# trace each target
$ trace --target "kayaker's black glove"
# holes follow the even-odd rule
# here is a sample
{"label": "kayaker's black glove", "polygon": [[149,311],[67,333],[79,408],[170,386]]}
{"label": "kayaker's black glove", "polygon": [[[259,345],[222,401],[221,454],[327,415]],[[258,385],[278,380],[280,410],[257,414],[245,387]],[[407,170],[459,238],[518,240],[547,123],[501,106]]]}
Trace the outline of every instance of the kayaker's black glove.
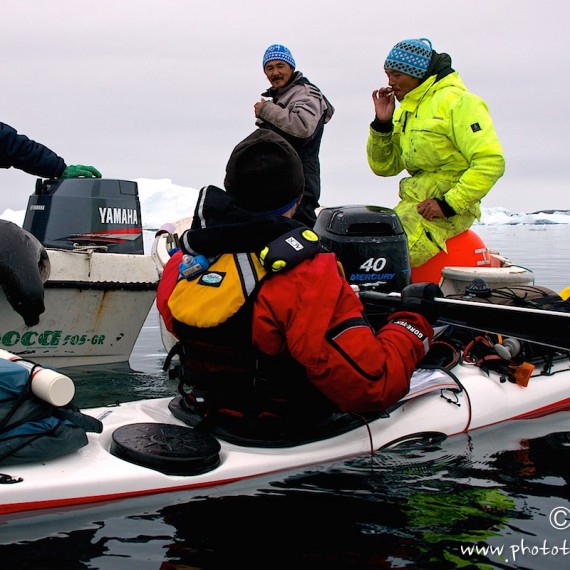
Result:
{"label": "kayaker's black glove", "polygon": [[422,315],[432,324],[437,320],[438,316],[437,304],[434,299],[444,296],[439,286],[431,282],[429,283],[418,283],[409,285],[404,288],[401,293],[401,304],[397,311],[406,311],[418,313]]}

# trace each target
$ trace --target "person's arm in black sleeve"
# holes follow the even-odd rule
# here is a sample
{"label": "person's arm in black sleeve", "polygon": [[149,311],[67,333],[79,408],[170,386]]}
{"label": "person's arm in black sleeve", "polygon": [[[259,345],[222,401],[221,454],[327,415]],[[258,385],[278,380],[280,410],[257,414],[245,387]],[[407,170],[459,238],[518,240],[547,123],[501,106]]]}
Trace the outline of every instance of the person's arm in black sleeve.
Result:
{"label": "person's arm in black sleeve", "polygon": [[18,134],[15,129],[5,123],[0,123],[0,167],[7,168],[13,167],[24,171],[30,174],[47,178],[55,178],[62,175],[66,167],[64,160],[54,152],[45,146],[30,139],[26,135]]}
{"label": "person's arm in black sleeve", "polygon": [[13,167],[32,175],[48,178],[74,178],[79,176],[100,178],[101,174],[98,170],[91,166],[73,165],[67,166],[63,158],[44,145],[30,139],[26,136],[18,133],[14,128],[4,123],[0,123],[0,168],[8,168]]}

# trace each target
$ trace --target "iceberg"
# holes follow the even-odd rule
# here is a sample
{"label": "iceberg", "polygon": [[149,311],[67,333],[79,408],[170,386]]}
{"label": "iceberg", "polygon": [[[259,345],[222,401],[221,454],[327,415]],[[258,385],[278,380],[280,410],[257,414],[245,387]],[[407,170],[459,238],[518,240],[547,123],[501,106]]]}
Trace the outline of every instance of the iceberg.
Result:
{"label": "iceberg", "polygon": [[[179,219],[192,216],[199,191],[194,188],[181,186],[173,183],[171,179],[151,179],[141,178],[136,180],[138,186],[143,228],[150,231],[159,229],[164,223],[173,222]],[[483,208],[481,220],[474,225],[564,224],[570,224],[570,210],[558,210],[546,209],[528,213],[513,212],[503,207]],[[0,215],[0,219],[8,220],[21,226],[25,216],[25,210],[16,211],[11,209],[6,209]]]}

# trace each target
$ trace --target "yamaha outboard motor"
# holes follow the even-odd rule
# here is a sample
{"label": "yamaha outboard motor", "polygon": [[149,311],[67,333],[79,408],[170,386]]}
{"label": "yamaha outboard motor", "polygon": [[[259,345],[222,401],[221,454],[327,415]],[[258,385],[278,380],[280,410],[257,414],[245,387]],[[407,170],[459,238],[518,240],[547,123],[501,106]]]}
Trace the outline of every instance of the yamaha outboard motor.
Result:
{"label": "yamaha outboard motor", "polygon": [[347,206],[323,208],[320,212],[313,229],[319,236],[322,245],[336,254],[343,266],[349,284],[384,292],[399,292],[411,282],[411,275],[407,239],[401,223],[396,213],[388,208],[373,206],[352,205]]}
{"label": "yamaha outboard motor", "polygon": [[141,214],[137,183],[132,181],[105,179],[78,178],[74,179],[37,180],[35,193],[29,198],[23,228],[35,236],[46,248],[73,249],[79,246],[94,246],[111,253],[144,254],[144,247]]}

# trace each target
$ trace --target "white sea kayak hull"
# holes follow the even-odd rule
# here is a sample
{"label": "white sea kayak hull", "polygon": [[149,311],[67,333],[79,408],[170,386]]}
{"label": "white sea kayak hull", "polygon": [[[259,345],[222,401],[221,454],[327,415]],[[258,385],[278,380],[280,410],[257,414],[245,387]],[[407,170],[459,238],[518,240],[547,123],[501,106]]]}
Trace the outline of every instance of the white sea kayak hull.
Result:
{"label": "white sea kayak hull", "polygon": [[568,360],[553,364],[550,376],[534,376],[526,387],[502,381],[496,373],[488,375],[475,366],[461,365],[453,369],[464,389],[459,394],[449,389],[449,380],[434,381],[429,388],[414,388],[410,396],[383,417],[343,434],[316,442],[284,448],[243,447],[220,440],[219,464],[206,472],[194,475],[169,475],[157,470],[135,464],[111,453],[114,431],[123,426],[145,423],[185,426],[168,410],[171,397],[124,403],[117,406],[88,409],[84,412],[102,421],[104,428],[101,434],[89,434],[89,444],[68,456],[43,463],[11,466],[0,469],[4,475],[20,481],[1,485],[0,523],[5,516],[48,509],[67,508],[147,495],[186,490],[189,497],[205,493],[205,489],[217,489],[234,482],[365,455],[409,438],[429,434],[453,435],[515,419],[531,419],[570,409],[570,372]]}

